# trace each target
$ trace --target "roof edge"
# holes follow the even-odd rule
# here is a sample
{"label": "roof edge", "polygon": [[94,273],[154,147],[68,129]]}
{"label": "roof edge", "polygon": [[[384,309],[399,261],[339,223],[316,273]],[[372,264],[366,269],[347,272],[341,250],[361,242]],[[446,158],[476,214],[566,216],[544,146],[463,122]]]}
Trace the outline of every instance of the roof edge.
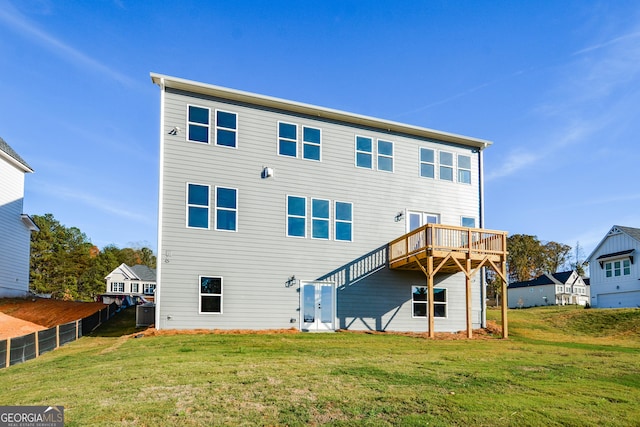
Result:
{"label": "roof edge", "polygon": [[285,110],[317,117],[329,119],[366,126],[418,136],[436,139],[443,141],[474,147],[483,150],[492,144],[491,141],[465,136],[397,122],[304,103],[222,87],[151,72],[150,75],[152,82],[163,88],[170,88],[214,96],[246,103]]}

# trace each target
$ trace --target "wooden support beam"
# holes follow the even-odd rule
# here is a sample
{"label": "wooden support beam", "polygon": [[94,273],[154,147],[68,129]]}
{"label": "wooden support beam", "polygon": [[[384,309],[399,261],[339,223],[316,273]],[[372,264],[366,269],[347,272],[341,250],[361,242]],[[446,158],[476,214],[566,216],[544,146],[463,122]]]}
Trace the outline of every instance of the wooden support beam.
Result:
{"label": "wooden support beam", "polygon": [[466,260],[465,282],[466,284],[466,304],[467,326],[467,338],[472,338],[472,300],[471,277],[470,273],[471,269],[471,259],[469,255]]}
{"label": "wooden support beam", "polygon": [[433,256],[429,255],[427,259],[427,271],[431,273],[427,275],[428,302],[428,310],[429,332],[429,338],[435,338],[435,334],[434,309],[434,276],[435,274],[433,266]]}
{"label": "wooden support beam", "polygon": [[[504,278],[502,281],[502,304],[501,308],[502,314],[502,338],[504,339],[508,338],[508,332],[507,309],[507,282]],[[502,263],[502,276],[506,278],[507,277],[506,264],[506,259]]]}

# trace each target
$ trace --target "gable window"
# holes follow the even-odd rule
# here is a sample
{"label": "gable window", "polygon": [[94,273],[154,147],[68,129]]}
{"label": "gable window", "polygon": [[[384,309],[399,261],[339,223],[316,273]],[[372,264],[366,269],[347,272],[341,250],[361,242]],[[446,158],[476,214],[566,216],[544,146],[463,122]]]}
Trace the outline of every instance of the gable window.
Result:
{"label": "gable window", "polygon": [[237,190],[232,188],[216,187],[216,206],[215,210],[216,218],[216,230],[237,231]]}
{"label": "gable window", "polygon": [[195,106],[190,104],[188,107],[188,136],[187,134],[188,141],[194,142],[207,143],[209,142],[209,120],[210,112],[209,108]]}
{"label": "gable window", "polygon": [[222,288],[223,282],[222,277],[212,277],[200,276],[199,280],[200,282],[200,294],[199,313],[222,313]]}
{"label": "gable window", "polygon": [[278,122],[278,154],[284,156],[297,157],[297,125],[283,122]]}
{"label": "gable window", "polygon": [[192,228],[202,228],[209,229],[209,185],[188,184],[187,207],[187,227]]}
{"label": "gable window", "polygon": [[306,237],[306,197],[288,196],[287,199],[287,236],[292,237]]}
{"label": "gable window", "polygon": [[237,114],[235,113],[220,110],[216,110],[216,145],[236,148],[237,142]]}
{"label": "gable window", "polygon": [[330,204],[329,200],[312,199],[312,238],[321,239],[329,239],[329,217]]}
{"label": "gable window", "polygon": [[352,204],[347,202],[341,202],[335,201],[335,240],[344,241],[353,241],[353,231]]}
{"label": "gable window", "polygon": [[319,129],[308,127],[303,127],[303,158],[311,160],[321,161],[321,130]]}
{"label": "gable window", "polygon": [[630,275],[631,271],[630,266],[631,264],[629,259],[623,259],[625,260],[620,260],[608,262],[604,263],[605,271],[605,275],[607,278],[614,277],[618,277],[624,275]]}
{"label": "gable window", "polygon": [[356,166],[362,168],[373,169],[373,164],[372,160],[373,158],[373,146],[372,139],[370,138],[360,136],[356,136]]}
{"label": "gable window", "polygon": [[439,172],[439,178],[442,180],[453,181],[453,154],[449,152],[440,151],[439,156],[440,165]]}
{"label": "gable window", "polygon": [[377,149],[378,149],[377,164],[378,170],[393,172],[393,143],[388,141],[378,140]]}
{"label": "gable window", "polygon": [[[427,287],[417,286],[412,286],[412,317],[428,317],[428,291]],[[434,288],[434,318],[447,318],[447,293],[445,288]]]}
{"label": "gable window", "polygon": [[426,148],[420,148],[420,177],[433,178],[435,177],[435,159],[434,150]]}
{"label": "gable window", "polygon": [[124,292],[124,283],[122,282],[114,282],[111,284],[112,292]]}
{"label": "gable window", "polygon": [[467,184],[471,184],[471,157],[464,155],[458,155],[458,182]]}

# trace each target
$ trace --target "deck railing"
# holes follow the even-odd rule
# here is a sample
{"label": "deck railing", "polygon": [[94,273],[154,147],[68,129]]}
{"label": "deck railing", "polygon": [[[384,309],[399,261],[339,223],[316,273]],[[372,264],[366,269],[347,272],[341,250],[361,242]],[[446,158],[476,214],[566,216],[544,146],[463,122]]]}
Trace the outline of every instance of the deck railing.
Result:
{"label": "deck railing", "polygon": [[391,242],[389,246],[389,263],[406,259],[413,255],[427,250],[466,253],[474,255],[500,255],[506,253],[506,232],[474,228],[459,227],[440,224],[428,224],[412,231]]}

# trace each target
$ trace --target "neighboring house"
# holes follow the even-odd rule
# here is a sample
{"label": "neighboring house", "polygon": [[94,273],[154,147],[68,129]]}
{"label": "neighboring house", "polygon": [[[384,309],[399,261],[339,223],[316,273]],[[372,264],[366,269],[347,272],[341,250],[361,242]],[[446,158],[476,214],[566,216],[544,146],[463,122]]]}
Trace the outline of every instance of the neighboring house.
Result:
{"label": "neighboring house", "polygon": [[590,292],[588,283],[588,279],[583,279],[575,270],[560,272],[551,274],[547,273],[543,274],[532,280],[521,282],[515,282],[508,285],[508,308],[522,308],[549,305],[579,305],[586,306],[590,301]]}
{"label": "neighboring house", "polygon": [[159,258],[155,324],[158,329],[245,329],[298,328],[307,332],[342,329],[402,331],[466,331],[486,325],[486,311],[481,267],[491,267],[505,274],[506,233],[477,229],[483,225],[483,150],[491,144],[487,141],[152,73],[151,78],[160,88]]}
{"label": "neighboring house", "polygon": [[33,169],[0,137],[0,297],[18,297],[25,296],[29,291],[30,253],[30,244],[31,232],[40,230],[29,216],[23,213],[24,183],[26,173],[33,173]]}
{"label": "neighboring house", "polygon": [[128,297],[136,301],[144,301],[153,300],[156,288],[156,271],[145,265],[141,265],[129,266],[123,263],[105,277],[106,283],[106,292],[100,296],[105,304],[109,304],[113,302],[120,303]]}
{"label": "neighboring house", "polygon": [[614,225],[594,250],[588,257],[591,283],[591,306],[605,308],[640,307],[640,270],[637,264],[638,255],[640,255],[640,229],[636,228]]}

